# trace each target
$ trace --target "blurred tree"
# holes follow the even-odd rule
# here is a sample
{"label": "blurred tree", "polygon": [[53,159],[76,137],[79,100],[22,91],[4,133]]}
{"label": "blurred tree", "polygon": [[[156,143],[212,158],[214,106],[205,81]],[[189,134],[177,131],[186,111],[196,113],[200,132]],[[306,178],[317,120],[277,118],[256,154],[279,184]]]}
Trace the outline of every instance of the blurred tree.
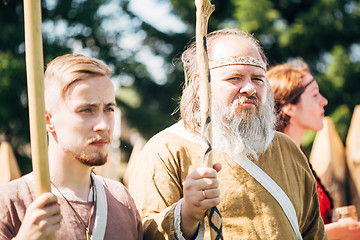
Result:
{"label": "blurred tree", "polygon": [[[259,40],[265,51],[271,65],[282,63],[296,57],[300,57],[309,63],[312,72],[317,79],[322,93],[330,101],[326,109],[326,114],[331,116],[343,141],[345,140],[351,117],[355,105],[360,104],[360,87],[357,82],[360,77],[360,14],[359,1],[349,0],[243,0],[233,0],[219,1],[213,0],[212,2],[215,6],[215,12],[211,15],[209,23],[209,31],[225,27],[236,27],[253,33]],[[193,0],[170,0],[174,8],[173,12],[180,17],[189,27],[189,34],[194,36],[195,9]],[[303,143],[308,150],[312,142],[313,136]]]}
{"label": "blurred tree", "polygon": [[[45,65],[57,56],[72,52],[81,52],[104,61],[112,67],[114,78],[120,86],[130,79],[134,82],[129,86],[141,99],[140,104],[136,106],[131,105],[132,99],[118,98],[118,104],[128,116],[130,122],[148,137],[154,132],[168,125],[172,119],[169,113],[176,107],[174,103],[171,108],[166,104],[176,91],[169,91],[167,85],[158,85],[151,78],[145,66],[135,58],[136,54],[135,50],[122,46],[125,38],[141,31],[141,21],[137,17],[127,10],[128,1],[124,0],[47,0],[42,2],[42,8],[44,60]],[[1,0],[0,5],[0,63],[0,142],[9,141],[13,147],[22,172],[26,173],[31,171],[28,117],[26,72],[25,67],[25,57],[23,5],[21,0]]]}
{"label": "blurred tree", "polygon": [[[194,0],[157,0],[171,3],[172,13],[180,18],[187,27],[186,31],[179,33],[172,31],[161,31],[149,23],[144,21],[130,10],[130,0],[43,0],[42,4],[43,10],[44,54],[45,64],[55,57],[65,53],[82,51],[107,63],[113,68],[114,79],[121,87],[117,95],[118,103],[130,125],[138,129],[147,138],[177,120],[179,114],[171,115],[176,109],[181,92],[183,77],[182,67],[178,58],[185,46],[195,35],[195,9]],[[301,57],[310,64],[312,70],[319,83],[321,91],[329,100],[329,104],[326,108],[326,114],[331,116],[342,139],[345,139],[354,106],[360,103],[360,88],[357,82],[360,76],[360,14],[359,1],[343,0],[224,0],[212,0],[216,11],[210,16],[209,31],[226,27],[236,27],[253,33],[260,41],[269,59],[270,65],[281,63],[295,57]],[[29,138],[23,28],[23,12],[21,0],[1,0],[0,5],[0,108],[0,142],[5,140],[10,141],[20,162],[23,173],[31,171],[29,156]],[[166,77],[161,83],[155,77],[164,73],[152,73],[148,63],[155,57],[163,59],[163,67]],[[150,57],[138,57],[145,51],[150,52]],[[310,137],[305,146],[311,143]]]}

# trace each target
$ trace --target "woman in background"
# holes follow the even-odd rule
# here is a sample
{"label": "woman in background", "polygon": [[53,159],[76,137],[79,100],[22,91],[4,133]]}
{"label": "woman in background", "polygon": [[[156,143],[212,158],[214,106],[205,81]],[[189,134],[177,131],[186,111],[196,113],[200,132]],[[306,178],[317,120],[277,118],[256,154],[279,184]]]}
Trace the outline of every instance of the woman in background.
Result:
{"label": "woman in background", "polygon": [[[306,130],[318,131],[323,128],[324,108],[328,103],[327,99],[320,94],[318,85],[314,78],[310,72],[307,64],[298,58],[297,60],[291,62],[278,65],[270,69],[267,73],[267,78],[271,85],[274,92],[275,107],[278,121],[277,130],[288,135],[301,147],[301,141]],[[329,240],[336,239],[360,239],[360,223],[350,218],[341,219],[337,222],[331,223],[332,201],[330,196],[313,170],[317,183],[317,192],[319,197],[320,211],[325,224],[325,230]]]}

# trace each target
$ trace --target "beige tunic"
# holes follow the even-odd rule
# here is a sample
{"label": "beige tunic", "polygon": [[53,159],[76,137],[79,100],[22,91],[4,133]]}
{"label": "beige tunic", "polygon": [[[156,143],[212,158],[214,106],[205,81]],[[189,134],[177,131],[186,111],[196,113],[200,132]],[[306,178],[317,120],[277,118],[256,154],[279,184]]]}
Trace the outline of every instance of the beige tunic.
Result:
{"label": "beige tunic", "polygon": [[[120,183],[109,179],[104,178],[104,188],[108,205],[107,222],[104,239],[111,240],[117,239],[136,240],[142,239],[142,225],[140,217],[133,200],[124,186]],[[5,184],[0,185],[0,239],[3,240],[15,237],[22,223],[27,207],[35,200],[34,185],[29,177],[24,177]],[[61,240],[86,240],[86,236],[84,228],[76,217],[64,199],[58,197],[61,209],[62,219],[60,228],[56,233],[55,238]],[[91,202],[69,200],[71,204],[86,222],[89,218],[91,207]],[[90,229],[92,230],[95,218],[93,216]]]}
{"label": "beige tunic", "polygon": [[[134,172],[129,174],[129,189],[144,220],[144,239],[175,239],[174,234],[173,214],[176,203],[183,197],[183,184],[188,173],[201,165],[201,156],[200,145],[174,134],[165,129],[150,140],[135,160]],[[277,201],[271,196],[269,192],[236,163],[228,157],[214,152],[214,162],[220,162],[223,167],[217,176],[220,182],[221,200],[219,207],[223,220],[223,231],[224,239],[296,239],[296,236],[286,216]],[[284,134],[277,132],[270,147],[259,159],[258,166],[268,174],[282,189],[288,196],[295,208],[299,225],[300,231],[304,239],[326,239],[323,223],[320,215],[315,180],[308,165],[306,158],[293,141]],[[204,238],[208,239],[208,233]]]}

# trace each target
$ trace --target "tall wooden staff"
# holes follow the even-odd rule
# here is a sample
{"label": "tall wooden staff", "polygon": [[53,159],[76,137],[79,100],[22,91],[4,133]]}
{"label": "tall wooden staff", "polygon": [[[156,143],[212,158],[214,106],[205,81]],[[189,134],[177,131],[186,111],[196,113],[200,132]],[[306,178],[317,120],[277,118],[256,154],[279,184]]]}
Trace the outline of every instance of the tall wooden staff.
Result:
{"label": "tall wooden staff", "polygon": [[[196,52],[200,83],[200,100],[201,122],[201,126],[202,138],[205,143],[206,149],[203,160],[202,165],[208,167],[212,167],[213,163],[212,158],[212,149],[211,144],[212,140],[211,117],[211,93],[210,76],[207,52],[207,45],[206,40],[209,17],[215,9],[215,6],[211,4],[210,0],[195,0],[196,10]],[[215,206],[207,212],[207,214],[209,221],[211,240],[223,239],[222,232],[222,226],[221,215],[219,211]]]}
{"label": "tall wooden staff", "polygon": [[36,192],[37,196],[45,192],[50,192],[51,190],[48,160],[47,139],[45,125],[45,114],[44,91],[43,70],[44,72],[43,55],[41,21],[41,4],[40,0],[24,0],[24,11],[25,33],[26,61],[28,92],[28,99],[30,123],[30,131],[33,169],[36,185]]}

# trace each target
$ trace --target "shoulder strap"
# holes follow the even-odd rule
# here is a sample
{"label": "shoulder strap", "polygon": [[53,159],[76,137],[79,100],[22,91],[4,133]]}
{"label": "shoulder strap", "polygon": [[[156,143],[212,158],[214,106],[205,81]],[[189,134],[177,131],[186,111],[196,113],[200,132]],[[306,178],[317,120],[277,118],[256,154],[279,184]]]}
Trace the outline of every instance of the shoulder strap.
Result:
{"label": "shoulder strap", "polygon": [[[94,226],[92,234],[92,239],[95,240],[100,240],[104,239],[107,222],[107,200],[105,191],[103,183],[103,180],[98,176],[92,173],[92,177],[94,181],[95,190],[96,192],[95,196],[96,202],[96,213]],[[91,192],[88,197],[92,196]],[[89,201],[91,200],[93,199],[89,199]]]}
{"label": "shoulder strap", "polygon": [[242,159],[242,161],[235,161],[246,171],[268,191],[278,202],[282,208],[288,219],[295,233],[296,233],[297,239],[302,239],[302,236],[299,230],[299,227],[297,219],[296,212],[290,200],[283,190],[276,184],[274,180],[270,177],[259,167],[255,163],[248,159]]}

